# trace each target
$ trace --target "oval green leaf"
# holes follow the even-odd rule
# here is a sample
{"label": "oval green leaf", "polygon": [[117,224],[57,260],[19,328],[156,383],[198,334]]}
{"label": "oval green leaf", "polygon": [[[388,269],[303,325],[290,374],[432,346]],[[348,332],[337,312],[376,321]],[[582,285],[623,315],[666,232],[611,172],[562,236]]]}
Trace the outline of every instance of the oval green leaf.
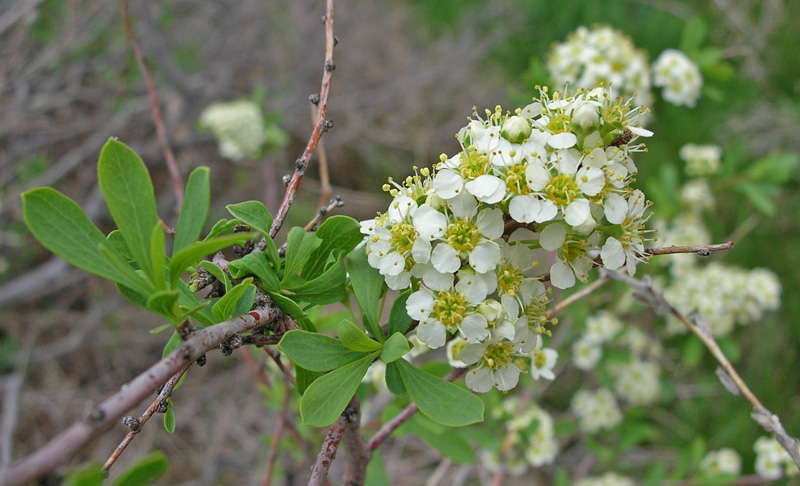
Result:
{"label": "oval green leaf", "polygon": [[344,346],[340,340],[320,334],[301,330],[293,330],[285,333],[277,347],[287,355],[292,362],[307,370],[323,372],[339,368],[365,356],[364,352],[353,351]]}
{"label": "oval green leaf", "polygon": [[342,320],[338,327],[338,333],[342,343],[348,348],[355,351],[369,352],[379,350],[382,348],[381,344],[370,339],[367,335],[351,322],[347,320]]}
{"label": "oval green leaf", "polygon": [[352,398],[371,364],[377,355],[377,351],[354,362],[337,369],[315,380],[306,390],[300,402],[300,410],[303,424],[318,427],[327,427],[336,421]]}

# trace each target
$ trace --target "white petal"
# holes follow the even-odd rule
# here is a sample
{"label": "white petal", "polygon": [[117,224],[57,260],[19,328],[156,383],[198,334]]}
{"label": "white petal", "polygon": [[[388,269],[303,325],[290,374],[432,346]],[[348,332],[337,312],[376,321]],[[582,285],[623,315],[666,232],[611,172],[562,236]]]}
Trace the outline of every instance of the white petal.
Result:
{"label": "white petal", "polygon": [[397,252],[391,252],[380,260],[380,266],[379,270],[382,275],[399,275],[405,268],[405,258]]}
{"label": "white petal", "polygon": [[621,224],[625,219],[627,215],[628,203],[623,196],[616,194],[610,194],[603,203],[603,207],[605,215],[608,221],[613,224]]}
{"label": "white petal", "polygon": [[568,205],[565,212],[565,221],[572,226],[579,226],[588,222],[591,217],[591,213],[589,201],[585,199],[577,199]]}
{"label": "white petal", "polygon": [[448,204],[451,210],[456,217],[462,219],[468,219],[472,217],[477,207],[477,202],[475,198],[467,192],[465,191],[457,196],[449,200]]}
{"label": "white petal", "polygon": [[444,345],[446,340],[446,330],[443,324],[438,321],[424,322],[426,321],[421,321],[417,329],[417,335],[421,341],[427,344],[432,349],[438,348]]}
{"label": "white petal", "polygon": [[554,219],[558,212],[558,209],[552,201],[548,200],[541,201],[541,207],[539,213],[534,220],[535,222],[539,223],[543,223]]}
{"label": "white petal", "polygon": [[480,201],[491,204],[501,201],[505,195],[506,191],[506,185],[504,181],[495,176],[484,174],[471,181],[467,182],[465,188]]}
{"label": "white petal", "polygon": [[520,369],[513,365],[510,365],[505,368],[495,371],[494,376],[497,388],[501,391],[507,391],[514,388],[517,385],[520,373]]}
{"label": "white petal", "polygon": [[498,325],[494,329],[494,334],[500,337],[504,338],[508,340],[513,340],[515,336],[515,328],[513,324],[509,320],[505,319]]}
{"label": "white petal", "polygon": [[400,222],[413,213],[417,208],[417,203],[410,197],[403,195],[393,199],[388,210],[388,219],[394,223]]}
{"label": "white petal", "polygon": [[493,385],[493,380],[491,371],[486,368],[480,368],[468,371],[465,377],[465,384],[473,391],[479,393],[485,393],[492,389]]}
{"label": "white petal", "polygon": [[470,275],[459,272],[459,281],[455,288],[459,292],[464,293],[469,303],[476,304],[482,302],[488,294],[488,290],[483,278],[478,275]]}
{"label": "white petal", "polygon": [[630,131],[635,135],[643,137],[651,137],[653,134],[653,132],[649,130],[639,127],[628,126],[628,130]]}
{"label": "white petal", "polygon": [[520,195],[512,199],[509,205],[509,214],[515,221],[523,223],[529,223],[534,221],[540,210],[541,205],[539,199],[529,195]]}
{"label": "white petal", "polygon": [[455,273],[461,266],[461,261],[455,249],[447,244],[438,244],[433,250],[431,257],[431,262],[436,270],[443,273]]}
{"label": "white petal", "polygon": [[469,255],[469,264],[476,272],[483,273],[489,272],[491,270],[498,264],[501,258],[501,253],[500,249],[496,244],[489,242],[485,242],[476,246]]}
{"label": "white petal", "polygon": [[483,356],[483,354],[487,347],[487,344],[484,344],[469,344],[463,347],[459,353],[459,359],[467,364],[473,364],[479,361]]}
{"label": "white petal", "polygon": [[501,302],[504,309],[507,315],[513,319],[515,319],[519,316],[520,308],[519,301],[518,303],[517,299],[506,294],[501,295]]}
{"label": "white petal", "polygon": [[602,170],[598,168],[593,167],[589,168],[582,168],[578,173],[576,178],[578,182],[578,186],[585,195],[591,196],[595,196],[602,190],[605,185],[605,176]]}
{"label": "white petal", "polygon": [[531,189],[535,191],[539,191],[546,187],[550,181],[550,172],[544,168],[546,167],[536,164],[529,164],[526,170],[526,182]]}
{"label": "white petal", "polygon": [[463,178],[458,174],[449,170],[441,170],[435,177],[432,184],[435,192],[444,199],[451,199],[461,192],[463,187]]}
{"label": "white petal", "polygon": [[441,273],[432,268],[425,272],[422,279],[425,285],[432,290],[439,291],[446,291],[451,289],[453,284],[454,276],[452,273]]}
{"label": "white petal", "polygon": [[418,263],[427,263],[430,259],[431,249],[431,244],[428,240],[418,237],[416,237],[411,251],[413,260]]}
{"label": "white petal", "polygon": [[483,315],[477,313],[466,316],[459,325],[459,329],[464,336],[465,341],[471,344],[483,341],[489,334],[487,321]]}
{"label": "white petal", "polygon": [[418,208],[414,214],[413,222],[415,231],[419,233],[419,237],[427,240],[431,240],[442,236],[447,226],[447,220],[446,216],[427,204],[424,204]]}
{"label": "white petal", "polygon": [[577,142],[577,137],[573,134],[569,132],[563,132],[552,136],[548,138],[548,144],[555,149],[567,149],[574,146]]}
{"label": "white petal", "polygon": [[503,214],[501,210],[496,208],[484,209],[478,214],[476,223],[479,231],[484,237],[491,239],[500,238],[504,231],[504,227]]}
{"label": "white petal", "polygon": [[560,248],[564,243],[566,238],[567,230],[565,225],[558,223],[554,223],[545,227],[541,232],[539,241],[542,248],[552,251]]}
{"label": "white petal", "polygon": [[410,295],[406,303],[406,311],[411,318],[415,320],[422,320],[429,316],[433,309],[434,304],[434,300],[432,295],[426,291],[422,290],[419,290]]}
{"label": "white petal", "polygon": [[605,244],[602,247],[600,255],[605,267],[614,270],[619,269],[625,262],[625,254],[621,242],[613,237],[609,237]]}
{"label": "white petal", "polygon": [[558,261],[551,266],[550,273],[551,281],[552,285],[560,289],[565,289],[573,287],[575,284],[575,276],[571,268],[566,264],[560,261]]}
{"label": "white petal", "polygon": [[402,290],[408,288],[411,284],[411,276],[410,272],[401,272],[400,274],[392,276],[391,275],[385,276],[385,280],[389,288],[393,290]]}

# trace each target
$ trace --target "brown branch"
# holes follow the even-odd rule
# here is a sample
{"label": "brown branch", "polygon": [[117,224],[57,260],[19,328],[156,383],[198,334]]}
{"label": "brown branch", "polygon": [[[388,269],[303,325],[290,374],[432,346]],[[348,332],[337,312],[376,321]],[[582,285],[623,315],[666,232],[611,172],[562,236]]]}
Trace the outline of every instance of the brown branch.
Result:
{"label": "brown branch", "polygon": [[357,398],[354,396],[339,418],[330,427],[324,440],[318,455],[307,486],[321,486],[324,482],[327,476],[330,466],[335,458],[338,447],[348,426],[348,423],[352,422],[354,416],[360,416],[358,409],[359,408]]}
{"label": "brown branch", "polygon": [[[324,145],[324,140],[320,139],[318,146],[319,165],[321,189],[318,207],[320,210],[325,207],[332,192],[329,175],[327,159],[327,154]],[[315,104],[310,105],[311,111],[312,122],[317,119],[317,109]]]}
{"label": "brown branch", "polygon": [[296,195],[299,185],[308,166],[311,157],[323,133],[333,125],[326,118],[332,73],[335,68],[333,61],[333,50],[335,42],[333,30],[333,0],[326,0],[326,13],[324,17],[326,33],[326,40],[325,59],[321,87],[319,95],[317,118],[310,138],[300,158],[295,161],[295,169],[290,179],[282,202],[275,216],[269,236],[274,238],[282,226],[291,205]]}
{"label": "brown branch", "polygon": [[344,206],[344,203],[340,197],[336,195],[336,198],[330,200],[327,205],[321,205],[319,210],[315,216],[304,228],[305,231],[310,231],[315,230],[329,212],[335,208]]}
{"label": "brown branch", "polygon": [[672,246],[660,248],[652,248],[644,250],[646,255],[663,255],[672,254],[695,253],[701,256],[708,256],[713,251],[730,250],[734,245],[734,241],[730,241],[722,244],[717,244],[697,246]]}
{"label": "brown branch", "polygon": [[123,423],[131,429],[103,466],[102,469],[107,476],[108,471],[142,428],[152,416],[152,415],[158,411],[164,410],[164,405],[180,379],[192,364],[188,365],[173,375],[163,386],[157,397],[144,413],[137,419],[130,417],[123,418]]}
{"label": "brown branch", "polygon": [[166,133],[154,83],[144,60],[143,54],[133,34],[130,22],[130,18],[127,0],[121,0],[123,23],[126,37],[135,57],[137,64],[145,82],[150,101],[152,117],[162,149],[164,153],[166,164],[171,177],[176,198],[176,203],[179,213],[182,206],[184,194],[184,189],[180,173]]}
{"label": "brown branch", "polygon": [[75,423],[45,445],[13,466],[0,482],[6,486],[19,486],[33,482],[67,462],[79,451],[106,428],[120,420],[122,416],[154,392],[174,374],[209,351],[215,348],[237,334],[272,324],[274,320],[282,315],[277,307],[272,305],[265,309],[254,310],[248,313],[229,320],[194,332],[174,351],[135,378],[118,392],[90,410],[83,419]]}
{"label": "brown branch", "polygon": [[681,321],[694,335],[698,337],[720,365],[724,373],[718,373],[724,387],[735,394],[740,394],[753,406],[752,418],[769,432],[773,434],[776,439],[789,454],[796,465],[800,468],[800,453],[797,440],[786,433],[778,417],[765,408],[752,392],[721,350],[710,331],[711,327],[698,315],[694,316],[695,323],[669,303],[664,297],[660,290],[653,285],[649,278],[641,280],[634,279],[623,272],[604,270],[604,275],[611,278],[625,282],[636,290],[636,295],[648,304],[658,313],[664,315],[672,315]]}
{"label": "brown branch", "polygon": [[346,460],[344,478],[344,484],[348,486],[359,486],[363,485],[366,479],[366,468],[371,458],[371,451],[367,450],[360,428],[361,419],[360,404],[357,395],[351,400],[350,413],[346,413],[346,426],[343,438],[343,444]]}
{"label": "brown branch", "polygon": [[570,305],[587,296],[594,292],[596,290],[611,280],[607,277],[601,277],[601,278],[592,283],[561,301],[546,313],[549,320],[554,315]]}

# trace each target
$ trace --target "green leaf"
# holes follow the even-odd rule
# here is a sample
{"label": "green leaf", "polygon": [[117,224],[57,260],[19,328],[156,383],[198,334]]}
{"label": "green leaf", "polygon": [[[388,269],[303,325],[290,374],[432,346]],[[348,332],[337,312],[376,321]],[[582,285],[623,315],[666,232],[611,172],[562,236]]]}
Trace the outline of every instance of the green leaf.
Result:
{"label": "green leaf", "polygon": [[178,306],[179,290],[162,290],[153,294],[148,298],[147,305],[148,310],[158,314],[170,320],[173,324],[177,324],[182,320],[182,316]]}
{"label": "green leaf", "polygon": [[252,228],[260,233],[265,237],[269,238],[269,232],[272,224],[273,218],[262,202],[252,200],[240,203],[227,205],[226,207],[230,214]]}
{"label": "green leaf", "polygon": [[476,396],[463,388],[417,369],[415,366],[404,360],[397,360],[396,362],[405,387],[414,403],[419,407],[420,411],[432,420],[443,425],[458,427],[483,421],[484,403]]}
{"label": "green leaf", "polygon": [[373,451],[372,458],[367,465],[366,478],[364,486],[390,486],[389,480],[384,467],[380,448]]}
{"label": "green leaf", "polygon": [[[251,278],[247,278],[227,292],[212,308],[212,312],[219,322],[223,322],[236,315],[234,312],[237,309],[239,301],[245,293],[252,285],[253,279]],[[252,301],[251,301],[247,310],[252,306]]]}
{"label": "green leaf", "polygon": [[153,283],[156,289],[161,290],[166,290],[165,272],[166,258],[166,252],[164,231],[160,222],[157,221],[151,232],[150,247],[150,261],[153,278]]}
{"label": "green leaf", "polygon": [[140,269],[143,269],[150,279],[154,279],[150,259],[150,239],[153,227],[158,220],[153,186],[147,169],[140,157],[123,143],[110,138],[101,151],[98,163],[98,181],[112,217],[125,239],[128,247]]}
{"label": "green leaf", "polygon": [[385,286],[383,278],[378,271],[368,264],[366,253],[364,247],[350,253],[347,258],[347,267],[350,277],[350,281],[357,301],[364,317],[363,323],[368,332],[382,342],[386,339],[381,332],[378,320],[377,307]]}
{"label": "green leaf", "polygon": [[459,464],[475,464],[477,459],[475,452],[469,442],[450,429],[430,421],[423,416],[417,416],[408,421],[403,427],[403,432],[414,435],[422,439],[441,454]]}
{"label": "green leaf", "polygon": [[253,275],[257,277],[265,290],[269,292],[280,292],[280,286],[276,270],[268,263],[266,252],[252,252],[242,258],[229,263],[228,270],[234,278],[240,278],[246,275]]}
{"label": "green leaf", "polygon": [[[44,187],[22,193],[22,208],[25,222],[34,237],[46,248],[76,267],[91,273],[137,290],[142,287],[140,277],[132,281],[128,274],[119,271],[117,266],[97,252],[99,245],[107,243],[106,237],[99,231],[75,202],[52,188]],[[109,243],[108,248],[119,260],[124,262],[124,257],[114,250],[115,245]]]}
{"label": "green leaf", "polygon": [[181,275],[190,267],[195,267],[200,260],[207,255],[216,252],[233,245],[243,243],[253,238],[253,233],[236,233],[194,243],[174,254],[170,264],[170,287],[174,288]]}
{"label": "green leaf", "polygon": [[111,248],[110,243],[104,241],[98,245],[97,250],[117,271],[117,275],[113,280],[124,285],[141,294],[147,296],[156,290],[149,281],[130,266],[117,254]]}
{"label": "green leaf", "polygon": [[391,335],[395,333],[405,334],[408,330],[411,324],[412,320],[408,314],[406,308],[406,303],[412,292],[410,289],[399,294],[393,303],[390,313],[388,328],[388,334]]}
{"label": "green leaf", "polygon": [[292,362],[306,370],[324,372],[339,368],[356,360],[364,357],[366,353],[354,351],[346,347],[340,340],[320,334],[299,330],[294,330],[286,332],[277,346]]}
{"label": "green leaf", "polygon": [[106,238],[110,245],[111,245],[112,251],[116,252],[123,260],[130,264],[135,266],[134,260],[129,250],[122,234],[119,230],[114,230],[108,234]]}
{"label": "green leaf", "polygon": [[356,361],[334,370],[314,381],[306,390],[300,402],[300,409],[303,425],[326,427],[336,421],[352,398],[371,364],[379,353],[375,352]]}
{"label": "green leaf", "polygon": [[216,324],[216,321],[208,306],[211,302],[209,300],[199,301],[195,295],[190,291],[187,284],[179,280],[177,289],[180,293],[178,303],[184,311],[184,315],[188,317],[191,316],[205,326]]}
{"label": "green leaf", "polygon": [[[645,486],[658,486],[665,483],[663,482],[666,478],[666,469],[663,462],[656,462],[648,469],[645,475]],[[731,484],[729,483],[720,483],[723,484]]]}
{"label": "green leaf", "polygon": [[402,397],[406,392],[397,364],[391,362],[387,364],[385,374],[385,379],[388,390],[397,397]]}
{"label": "green leaf", "polygon": [[763,158],[758,160],[748,168],[747,173],[754,179],[758,181],[770,183],[778,185],[783,184],[791,180],[794,171],[798,164],[798,158],[797,154],[773,152]]}
{"label": "green leaf", "polygon": [[777,194],[779,188],[772,184],[748,182],[734,186],[735,190],[744,194],[746,198],[750,201],[757,210],[768,216],[773,216],[776,210],[775,206],[771,199]]}
{"label": "green leaf", "polygon": [[398,332],[391,335],[384,344],[380,359],[385,363],[389,364],[407,354],[410,350],[408,342],[403,334]]}
{"label": "green leaf", "polygon": [[205,270],[219,281],[223,283],[226,292],[230,291],[232,287],[231,281],[228,276],[219,266],[214,263],[210,261],[204,260],[197,265]]}
{"label": "green leaf", "polygon": [[304,266],[301,275],[308,280],[314,279],[324,271],[324,267],[329,255],[340,252],[346,254],[358,245],[364,238],[360,231],[360,225],[356,220],[347,216],[337,215],[329,218],[320,225],[314,234],[323,241]]}
{"label": "green leaf", "polygon": [[171,337],[165,346],[162,352],[162,359],[178,348],[182,342],[179,334],[175,330]]}
{"label": "green leaf", "polygon": [[697,50],[701,47],[706,36],[707,28],[704,20],[698,16],[690,19],[685,25],[681,37],[680,44],[680,50],[686,53]]}
{"label": "green leaf", "polygon": [[273,239],[269,237],[265,237],[264,241],[266,247],[264,252],[267,254],[268,260],[276,270],[276,271],[281,268],[281,259],[277,248],[275,243]]}
{"label": "green leaf", "polygon": [[242,296],[238,301],[235,308],[231,315],[232,317],[242,315],[249,312],[253,307],[255,299],[256,292],[256,288],[253,284],[247,288]]}
{"label": "green leaf", "polygon": [[381,344],[370,339],[367,335],[351,322],[347,320],[340,321],[338,328],[338,332],[341,342],[348,348],[354,351],[369,352],[379,350],[383,347]]}
{"label": "green leaf", "polygon": [[65,486],[101,486],[105,478],[105,474],[102,470],[102,465],[99,463],[93,463],[70,470],[66,477],[64,479],[62,485]]}
{"label": "green leaf", "polygon": [[115,283],[118,291],[125,299],[137,306],[143,309],[148,310],[147,303],[148,297],[136,291],[118,283]]}
{"label": "green leaf", "polygon": [[235,219],[232,220],[222,219],[215,223],[211,230],[208,234],[203,240],[206,241],[221,235],[229,233],[241,222]]}
{"label": "green leaf", "polygon": [[691,57],[692,60],[701,70],[717,64],[722,56],[722,49],[715,47],[708,47],[697,51],[695,51]]}
{"label": "green leaf", "polygon": [[295,227],[291,229],[287,239],[287,246],[284,264],[284,275],[280,285],[283,287],[288,287],[304,281],[298,277],[298,274],[309,259],[312,252],[323,242],[312,233],[308,233],[300,227]]}
{"label": "green leaf", "polygon": [[178,222],[176,227],[172,255],[197,241],[205,224],[208,215],[210,200],[209,168],[205,167],[197,167],[189,176]]}
{"label": "green leaf", "polygon": [[279,293],[271,292],[267,291],[273,301],[287,314],[304,330],[312,332],[316,331],[314,324],[313,324],[305,313],[295,301]]}
{"label": "green leaf", "polygon": [[296,387],[300,395],[303,395],[309,386],[317,379],[322,375],[322,373],[313,371],[307,370],[297,365],[294,366],[295,372],[295,377]]}
{"label": "green leaf", "polygon": [[154,451],[140,459],[126,469],[112,484],[112,486],[141,486],[151,483],[165,474],[169,464],[168,458],[164,452],[160,451]]}
{"label": "green leaf", "polygon": [[342,301],[346,298],[346,270],[340,254],[336,261],[332,263],[324,273],[313,280],[305,283],[297,287],[287,286],[286,289],[292,291],[294,300],[319,305],[324,305]]}
{"label": "green leaf", "polygon": [[164,427],[167,432],[171,434],[175,432],[176,426],[176,420],[172,403],[171,399],[168,398],[168,403],[167,410],[164,415],[163,420]]}

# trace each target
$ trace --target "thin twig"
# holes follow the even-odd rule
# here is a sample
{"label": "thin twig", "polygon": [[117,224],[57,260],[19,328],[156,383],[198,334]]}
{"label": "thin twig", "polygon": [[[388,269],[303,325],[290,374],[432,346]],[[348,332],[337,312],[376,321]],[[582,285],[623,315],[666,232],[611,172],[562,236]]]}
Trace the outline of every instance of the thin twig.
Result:
{"label": "thin twig", "polygon": [[697,246],[672,246],[660,248],[652,248],[644,250],[646,255],[665,255],[670,254],[693,253],[699,254],[701,256],[708,256],[713,251],[719,251],[732,249],[734,245],[734,241],[730,241],[722,244],[717,244]]}
{"label": "thin twig", "polygon": [[339,418],[330,427],[324,440],[312,471],[308,486],[321,486],[324,482],[327,476],[330,466],[335,458],[338,447],[347,428],[349,423],[352,422],[354,414],[358,415],[358,405],[357,398],[354,396]]}
{"label": "thin twig", "polygon": [[134,37],[130,23],[130,18],[127,0],[121,0],[123,23],[126,37],[128,42],[131,47],[140,71],[144,79],[150,100],[152,117],[163,152],[165,157],[165,161],[171,177],[176,198],[176,204],[179,212],[182,206],[184,194],[184,189],[180,173],[166,133],[154,83],[144,60],[143,54]]}
{"label": "thin twig", "polygon": [[346,428],[343,437],[343,447],[345,451],[345,460],[346,460],[343,484],[350,486],[358,486],[363,485],[366,479],[366,468],[371,458],[371,451],[368,451],[363,439],[360,428],[361,420],[361,413],[360,404],[357,395],[352,398],[349,408],[344,411],[349,411],[346,416]]}
{"label": "thin twig", "polygon": [[291,394],[288,379],[283,388],[283,396],[281,412],[273,433],[267,457],[265,472],[262,481],[262,486],[271,486],[271,479],[278,450],[279,443],[286,423],[288,419],[288,414]]}
{"label": "thin twig", "polygon": [[547,318],[550,319],[554,315],[570,305],[591,294],[596,290],[611,280],[606,277],[602,277],[566,298],[559,302],[551,309],[547,313]]}
{"label": "thin twig", "polygon": [[327,205],[321,205],[319,210],[315,216],[304,228],[305,231],[310,231],[315,230],[329,212],[335,208],[344,206],[344,203],[340,197],[336,195],[336,198],[330,200]]}
{"label": "thin twig", "polygon": [[333,51],[335,42],[333,28],[333,0],[327,0],[325,20],[326,38],[325,60],[319,97],[316,123],[308,142],[300,158],[295,161],[295,169],[290,179],[282,202],[275,216],[270,232],[270,237],[274,238],[282,226],[288,211],[296,195],[299,185],[308,166],[311,157],[318,143],[323,132],[332,126],[326,118],[332,73],[335,68],[333,61]]}
{"label": "thin twig", "polygon": [[691,332],[697,336],[718,362],[726,375],[722,384],[729,389],[727,381],[753,406],[752,418],[769,432],[773,434],[776,439],[792,458],[795,464],[800,468],[800,453],[797,440],[786,433],[778,417],[766,409],[750,389],[726,357],[709,331],[710,327],[702,321],[700,315],[696,316],[697,324],[679,311],[666,300],[660,290],[653,285],[649,278],[642,280],[635,279],[622,272],[616,271],[604,270],[603,274],[611,278],[625,282],[636,290],[636,295],[640,297],[658,313],[671,315],[675,317],[688,327]]}
{"label": "thin twig", "polygon": [[144,413],[137,420],[129,416],[127,423],[123,422],[131,429],[103,466],[102,469],[106,474],[114,464],[122,453],[132,441],[135,436],[139,433],[150,418],[158,411],[163,410],[164,405],[180,379],[185,373],[191,365],[191,363],[171,377],[163,386],[157,397]]}
{"label": "thin twig", "polygon": [[[172,376],[185,366],[229,339],[236,334],[273,324],[282,314],[276,306],[271,305],[265,309],[254,310],[226,321],[194,332],[174,351],[135,378],[118,392],[90,410],[83,419],[75,423],[45,445],[13,466],[4,478],[0,478],[0,482],[6,486],[19,486],[33,482],[67,462],[78,452],[110,425],[117,422],[126,413],[155,391]],[[276,332],[284,332],[278,328]]]}
{"label": "thin twig", "polygon": [[[320,210],[325,207],[327,203],[332,191],[330,183],[327,159],[327,154],[324,145],[324,140],[320,139],[318,143],[317,151],[319,159],[319,165],[321,189],[318,207]],[[317,120],[317,109],[316,105],[312,104],[310,105],[312,121],[313,122]]]}

